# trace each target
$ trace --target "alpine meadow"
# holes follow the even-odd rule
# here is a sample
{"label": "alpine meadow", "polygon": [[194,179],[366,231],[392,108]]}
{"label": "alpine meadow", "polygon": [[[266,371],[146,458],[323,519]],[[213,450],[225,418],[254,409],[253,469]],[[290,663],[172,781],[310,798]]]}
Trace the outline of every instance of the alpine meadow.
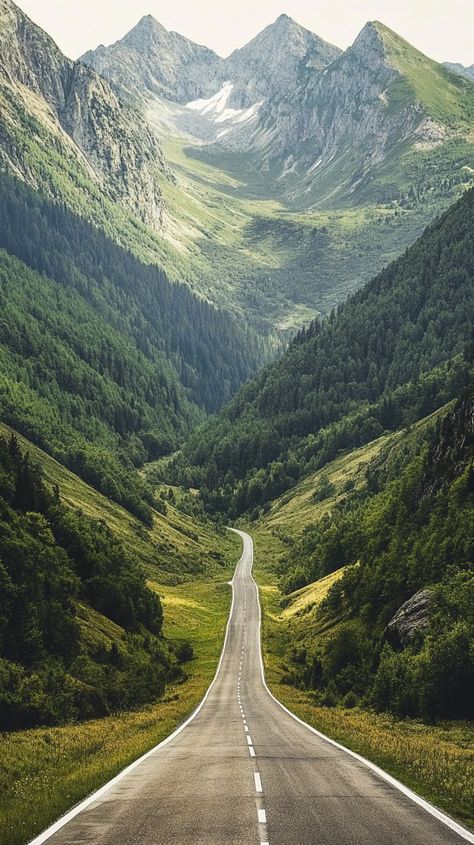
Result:
{"label": "alpine meadow", "polygon": [[[0,841],[2,845],[455,845],[474,841],[474,66],[463,63],[462,34],[474,22],[467,6],[462,22],[445,3],[446,51],[439,62],[424,54],[414,42],[424,19],[424,42],[440,60],[439,11],[418,0],[410,12],[364,1],[331,9],[294,0],[298,15],[344,42],[350,20],[360,24],[344,50],[268,3],[273,22],[225,56],[179,32],[199,33],[204,22],[212,43],[236,43],[243,28],[256,31],[262,9],[203,6],[197,18],[182,1],[164,4],[163,20],[179,22],[169,28],[129,0],[117,5],[116,19],[100,0],[93,16],[69,1],[0,0]],[[71,60],[41,24],[79,46]],[[123,19],[137,21],[116,40]],[[366,19],[377,7],[382,21]]]}

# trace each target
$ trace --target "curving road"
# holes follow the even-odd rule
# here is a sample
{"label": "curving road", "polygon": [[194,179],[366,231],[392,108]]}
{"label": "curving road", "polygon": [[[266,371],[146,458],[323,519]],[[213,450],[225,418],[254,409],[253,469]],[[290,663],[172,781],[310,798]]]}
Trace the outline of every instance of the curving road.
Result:
{"label": "curving road", "polygon": [[260,647],[260,608],[257,588],[252,576],[253,544],[249,535],[239,531],[245,545],[233,579],[233,601],[221,660],[216,677],[198,711],[177,732],[34,841],[35,845],[47,841],[54,845],[222,845],[257,845],[262,842],[274,845],[457,845],[464,841],[474,842],[474,836],[418,799],[379,770],[304,725],[274,700],[264,682]]}

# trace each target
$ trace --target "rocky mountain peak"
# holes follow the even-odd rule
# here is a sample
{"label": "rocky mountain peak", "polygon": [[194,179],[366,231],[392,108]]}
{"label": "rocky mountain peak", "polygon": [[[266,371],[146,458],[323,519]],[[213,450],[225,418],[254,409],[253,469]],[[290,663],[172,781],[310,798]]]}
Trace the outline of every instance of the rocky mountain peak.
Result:
{"label": "rocky mountain peak", "polygon": [[136,25],[117,43],[135,48],[143,54],[159,45],[168,45],[171,43],[194,44],[184,37],[169,31],[152,15],[149,14],[142,17]]}
{"label": "rocky mountain peak", "polygon": [[311,31],[306,29],[287,15],[283,14],[259,33],[245,46],[234,51],[225,62],[227,78],[237,82],[233,92],[232,105],[239,107],[248,107],[258,101],[267,100],[295,89],[302,69],[310,56],[313,67],[323,68],[330,64],[341,52],[338,48],[326,42]]}
{"label": "rocky mountain peak", "polygon": [[365,58],[368,63],[373,61],[382,59],[386,57],[386,48],[382,34],[382,25],[377,21],[371,21],[366,23],[361,31],[356,38],[351,47],[346,51],[345,55],[349,57]]}
{"label": "rocky mountain peak", "polygon": [[[51,37],[35,24],[10,0],[0,0],[0,94],[7,94],[1,105],[8,117],[5,126],[15,126],[18,133],[32,130],[23,128],[26,114],[41,127],[38,136],[49,148],[53,147],[77,167],[110,198],[121,201],[152,226],[160,226],[162,211],[162,200],[156,172],[166,168],[159,144],[142,118],[122,104],[106,81],[80,62],[73,62],[64,56]],[[28,157],[23,159],[23,146],[5,144],[7,152],[0,146],[0,163],[34,184],[38,179],[33,175]]]}

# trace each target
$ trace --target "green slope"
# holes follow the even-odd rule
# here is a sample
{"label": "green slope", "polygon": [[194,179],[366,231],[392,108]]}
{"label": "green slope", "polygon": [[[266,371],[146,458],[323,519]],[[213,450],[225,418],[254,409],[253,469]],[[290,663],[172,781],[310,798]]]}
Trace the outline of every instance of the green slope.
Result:
{"label": "green slope", "polygon": [[395,429],[404,423],[414,421],[452,398],[470,377],[466,359],[472,323],[472,271],[474,194],[472,190],[435,223],[402,258],[391,265],[322,324],[315,323],[294,340],[286,354],[241,390],[233,401],[213,420],[193,433],[176,465],[177,473],[185,482],[200,487],[209,506],[237,513],[258,507],[293,485],[299,477],[325,464],[341,450],[360,445],[387,429]]}
{"label": "green slope", "polygon": [[[379,765],[423,796],[469,825],[473,822],[469,772],[472,765],[472,690],[474,675],[472,658],[473,522],[472,476],[474,455],[472,392],[406,430],[384,437],[335,460],[271,504],[271,510],[247,527],[255,539],[255,566],[263,608],[263,641],[267,678],[275,695],[305,721]],[[396,643],[385,635],[385,626],[402,602],[421,588],[428,588],[432,597],[431,614],[409,643]]]}
{"label": "green slope", "polygon": [[175,449],[196,422],[232,396],[237,386],[251,374],[268,350],[253,332],[227,313],[194,296],[185,285],[174,284],[155,266],[144,264],[82,219],[3,175],[0,179],[0,294],[4,319],[0,327],[0,418],[15,426],[115,500],[146,520],[150,494],[136,476],[135,467]]}
{"label": "green slope", "polygon": [[[0,628],[0,669],[4,683],[0,703],[0,720],[4,730],[101,716],[118,709],[130,709],[161,697],[166,682],[180,679],[180,650],[161,638],[162,608],[156,593],[162,594],[173,618],[173,604],[180,605],[180,585],[193,580],[198,596],[200,580],[218,580],[235,548],[233,540],[204,519],[200,522],[169,502],[153,513],[153,523],[148,530],[136,519],[8,427],[0,426],[1,525],[2,624]],[[172,642],[182,646],[185,625],[172,632],[167,622]]]}
{"label": "green slope", "polygon": [[406,95],[422,105],[429,115],[444,125],[453,129],[465,129],[472,135],[474,116],[474,86],[465,78],[452,73],[445,67],[430,59],[382,23],[375,21],[375,26],[383,41],[390,62],[401,74],[402,80],[395,82],[393,89],[389,87],[388,94],[389,98],[397,99],[399,105],[404,88]]}

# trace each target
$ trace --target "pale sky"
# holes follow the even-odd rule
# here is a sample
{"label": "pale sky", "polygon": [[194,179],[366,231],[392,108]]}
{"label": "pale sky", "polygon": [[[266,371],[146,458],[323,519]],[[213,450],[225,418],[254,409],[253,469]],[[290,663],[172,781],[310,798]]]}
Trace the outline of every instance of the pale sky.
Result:
{"label": "pale sky", "polygon": [[17,4],[37,23],[48,31],[67,55],[74,58],[101,43],[110,44],[122,37],[144,14],[151,14],[165,26],[213,49],[222,56],[243,45],[281,13],[286,13],[304,26],[341,48],[348,47],[368,20],[380,20],[435,60],[460,62],[466,65],[474,64],[474,2],[470,0],[16,0]]}

